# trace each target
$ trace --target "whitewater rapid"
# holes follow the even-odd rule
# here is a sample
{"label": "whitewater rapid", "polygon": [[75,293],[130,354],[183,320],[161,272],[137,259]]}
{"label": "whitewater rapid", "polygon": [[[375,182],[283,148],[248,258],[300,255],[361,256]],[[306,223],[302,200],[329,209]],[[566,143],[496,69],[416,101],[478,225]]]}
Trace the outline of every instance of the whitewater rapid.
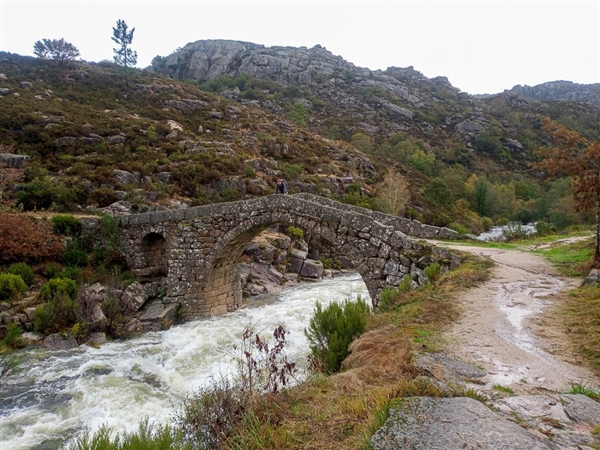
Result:
{"label": "whitewater rapid", "polygon": [[140,420],[146,417],[160,424],[168,422],[187,396],[216,377],[228,374],[235,368],[232,359],[234,345],[239,344],[245,327],[252,324],[256,330],[264,330],[260,337],[269,338],[276,326],[283,325],[288,332],[285,350],[289,360],[298,362],[300,378],[305,368],[308,345],[303,330],[307,327],[317,301],[325,305],[332,301],[356,300],[359,296],[370,304],[370,298],[364,283],[358,274],[345,274],[334,278],[297,286],[289,290],[252,301],[245,307],[220,317],[191,321],[164,331],[147,333],[135,339],[107,343],[98,348],[84,346],[68,351],[52,351],[39,348],[23,351],[24,359],[18,372],[0,380],[0,450],[59,449],[68,438],[76,435],[86,428],[93,431],[106,424],[116,431],[136,432]]}

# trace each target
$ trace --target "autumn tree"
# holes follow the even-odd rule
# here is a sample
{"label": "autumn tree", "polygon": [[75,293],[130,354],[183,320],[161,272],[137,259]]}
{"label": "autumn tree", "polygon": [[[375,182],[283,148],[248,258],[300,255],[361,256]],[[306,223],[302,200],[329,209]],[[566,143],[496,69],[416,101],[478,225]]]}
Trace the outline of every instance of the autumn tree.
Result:
{"label": "autumn tree", "polygon": [[135,29],[135,27],[128,31],[128,26],[124,20],[118,19],[116,27],[113,27],[113,35],[111,39],[119,46],[113,49],[114,55],[114,61],[119,65],[124,67],[125,71],[125,78],[126,84],[128,87],[127,68],[133,66],[137,63],[137,52],[132,50],[130,46],[131,46]]}
{"label": "autumn tree", "polygon": [[57,60],[61,64],[68,60],[74,60],[80,56],[79,50],[72,44],[62,38],[57,40],[44,39],[36,42],[34,45],[33,53],[41,59],[50,59]]}
{"label": "autumn tree", "polygon": [[395,216],[399,216],[403,214],[407,203],[410,197],[407,180],[403,176],[393,169],[385,175],[383,183],[378,191],[377,202],[377,206],[385,213]]}
{"label": "autumn tree", "polygon": [[578,133],[569,129],[563,125],[551,121],[547,119],[544,124],[544,131],[548,133],[554,142],[554,146],[542,148],[539,152],[541,158],[539,162],[534,165],[538,168],[544,170],[551,178],[571,177],[571,190],[575,200],[574,207],[577,212],[591,209],[595,211],[595,247],[593,261],[594,267],[600,267],[600,142],[587,140]]}

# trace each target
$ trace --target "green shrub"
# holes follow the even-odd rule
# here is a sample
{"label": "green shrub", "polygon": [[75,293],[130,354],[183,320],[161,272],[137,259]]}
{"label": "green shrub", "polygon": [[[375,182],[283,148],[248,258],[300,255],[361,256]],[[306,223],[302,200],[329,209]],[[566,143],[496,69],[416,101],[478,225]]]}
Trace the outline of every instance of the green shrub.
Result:
{"label": "green shrub", "polygon": [[482,227],[484,231],[489,231],[494,225],[494,223],[492,219],[488,217],[482,217],[481,222]]}
{"label": "green shrub", "polygon": [[464,225],[454,222],[453,222],[448,225],[448,229],[449,228],[455,231],[460,235],[465,235],[470,233],[470,230]]}
{"label": "green shrub", "polygon": [[434,283],[440,278],[441,272],[441,268],[440,264],[436,262],[426,267],[423,271],[429,282]]}
{"label": "green shrub", "polygon": [[542,236],[547,235],[553,232],[553,229],[551,225],[546,222],[542,221],[538,221],[536,224],[536,231],[538,235]]}
{"label": "green shrub", "polygon": [[101,426],[100,429],[91,435],[88,429],[86,430],[66,447],[69,450],[163,450],[167,449],[174,450],[192,450],[192,446],[183,442],[183,436],[182,432],[173,428],[169,425],[158,425],[150,424],[146,417],[139,424],[138,432],[126,432],[122,434],[116,433],[111,428],[106,425]]}
{"label": "green shrub", "polygon": [[19,298],[23,293],[27,292],[27,286],[20,275],[13,274],[7,273],[0,273],[0,300],[4,301],[9,300],[15,300]]}
{"label": "green shrub", "polygon": [[391,288],[386,288],[381,291],[380,296],[380,300],[378,306],[378,310],[381,312],[385,312],[391,310],[394,304],[394,300],[398,293],[397,289]]}
{"label": "green shrub", "polygon": [[412,278],[408,274],[403,277],[401,282],[397,288],[386,288],[381,291],[380,296],[380,301],[378,305],[378,312],[385,312],[393,309],[397,299],[404,293],[408,292],[412,290]]}
{"label": "green shrub", "polygon": [[44,333],[50,330],[60,331],[76,322],[79,306],[76,300],[77,290],[77,283],[73,280],[69,278],[53,278],[41,287],[40,297],[44,303],[36,308],[34,319],[34,328],[36,332]]}
{"label": "green shrub", "polygon": [[341,262],[332,257],[328,257],[322,256],[321,255],[320,260],[323,265],[324,269],[334,269],[338,270],[342,268]]}
{"label": "green shrub", "polygon": [[292,239],[297,240],[302,240],[304,237],[304,233],[302,229],[297,227],[291,226],[287,229],[288,234]]}
{"label": "green shrub", "polygon": [[4,272],[10,274],[19,275],[28,287],[32,285],[35,278],[35,274],[29,265],[25,263],[14,263]]}
{"label": "green shrub", "polygon": [[0,352],[4,351],[7,347],[14,349],[18,347],[19,345],[20,338],[24,330],[18,325],[14,323],[7,324],[4,338],[0,342]]}
{"label": "green shrub", "polygon": [[283,178],[290,180],[295,180],[299,178],[303,171],[303,168],[299,164],[287,163],[280,164],[280,168],[283,174]]}
{"label": "green shrub", "polygon": [[505,226],[509,224],[509,219],[508,219],[504,217],[500,218],[496,221],[496,225],[499,226]]}
{"label": "green shrub", "polygon": [[54,233],[58,234],[70,236],[77,235],[81,230],[81,223],[78,219],[71,215],[56,215],[52,217]]}
{"label": "green shrub", "polygon": [[87,267],[89,264],[89,260],[87,254],[83,251],[79,249],[75,248],[71,248],[64,253],[62,257],[62,262],[65,266],[72,267]]}
{"label": "green shrub", "polygon": [[339,371],[343,361],[349,353],[349,344],[364,332],[369,308],[363,300],[360,299],[356,302],[345,301],[341,304],[333,302],[323,309],[321,303],[317,301],[309,326],[304,332],[308,339],[311,352],[310,363],[313,369],[318,369],[330,374]]}

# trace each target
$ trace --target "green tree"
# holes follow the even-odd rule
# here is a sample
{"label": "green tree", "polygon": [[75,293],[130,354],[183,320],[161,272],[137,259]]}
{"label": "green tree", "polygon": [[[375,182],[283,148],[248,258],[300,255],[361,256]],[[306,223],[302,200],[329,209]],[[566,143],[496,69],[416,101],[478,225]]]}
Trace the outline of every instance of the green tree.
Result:
{"label": "green tree", "polygon": [[363,133],[357,133],[352,136],[351,143],[357,148],[361,151],[365,153],[372,153],[374,146],[371,137]]}
{"label": "green tree", "polygon": [[111,39],[120,46],[113,49],[115,62],[125,68],[125,77],[126,85],[129,86],[126,72],[128,67],[133,66],[137,63],[137,52],[132,50],[130,46],[131,46],[135,29],[135,27],[128,31],[128,26],[124,20],[118,19],[116,27],[113,27],[113,35]]}
{"label": "green tree", "polygon": [[432,176],[434,172],[436,162],[436,158],[435,154],[426,152],[422,150],[418,149],[412,155],[408,157],[407,163],[414,168],[425,175]]}
{"label": "green tree", "polygon": [[288,117],[295,123],[302,126],[306,124],[307,113],[307,109],[305,105],[299,102],[295,102],[288,112]]}
{"label": "green tree", "polygon": [[436,207],[439,208],[447,209],[451,207],[453,202],[453,197],[452,192],[441,178],[434,178],[430,183],[426,185],[423,191],[423,196],[427,202]]}
{"label": "green tree", "polygon": [[151,64],[151,68],[154,72],[164,74],[165,72],[166,66],[166,62],[167,58],[159,55],[157,55],[152,59]]}
{"label": "green tree", "polygon": [[62,38],[57,40],[44,39],[35,43],[34,46],[33,53],[41,59],[52,59],[58,61],[61,65],[68,60],[73,60],[80,56],[79,50],[72,44]]}

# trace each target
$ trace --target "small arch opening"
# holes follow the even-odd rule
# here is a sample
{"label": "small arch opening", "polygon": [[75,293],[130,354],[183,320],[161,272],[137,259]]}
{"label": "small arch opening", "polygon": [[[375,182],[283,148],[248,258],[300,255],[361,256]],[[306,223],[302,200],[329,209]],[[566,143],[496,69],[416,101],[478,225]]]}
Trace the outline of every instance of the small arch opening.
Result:
{"label": "small arch opening", "polygon": [[165,238],[160,233],[152,232],[142,238],[140,250],[140,257],[142,265],[142,268],[138,269],[138,274],[148,278],[163,277],[168,274],[168,244]]}

